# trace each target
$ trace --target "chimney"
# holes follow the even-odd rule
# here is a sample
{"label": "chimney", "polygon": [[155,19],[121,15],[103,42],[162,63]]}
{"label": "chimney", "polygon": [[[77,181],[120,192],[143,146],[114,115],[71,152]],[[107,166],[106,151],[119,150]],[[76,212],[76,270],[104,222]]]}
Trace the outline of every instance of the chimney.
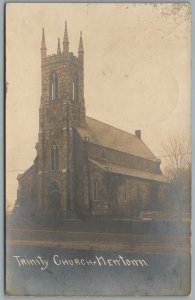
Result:
{"label": "chimney", "polygon": [[137,138],[141,140],[141,130],[135,130],[135,134]]}

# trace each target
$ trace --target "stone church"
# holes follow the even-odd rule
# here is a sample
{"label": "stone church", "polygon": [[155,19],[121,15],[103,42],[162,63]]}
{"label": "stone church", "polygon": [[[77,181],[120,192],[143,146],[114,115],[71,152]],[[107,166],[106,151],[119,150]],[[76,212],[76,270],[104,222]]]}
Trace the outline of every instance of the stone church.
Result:
{"label": "stone church", "polygon": [[58,38],[57,53],[52,55],[47,55],[46,43],[44,29],[42,33],[41,52],[41,97],[39,113],[39,126],[38,141],[36,145],[37,154],[33,164],[26,172],[18,175],[19,186],[17,193],[16,209],[23,211],[40,215],[53,216],[66,215],[87,216],[92,215],[137,218],[142,211],[151,211],[166,201],[167,180],[163,175],[160,168],[160,162],[142,140],[140,130],[136,130],[134,135],[94,119],[86,115],[84,92],[84,54],[83,41],[81,32],[77,57],[69,49],[69,41],[66,22],[62,49]]}

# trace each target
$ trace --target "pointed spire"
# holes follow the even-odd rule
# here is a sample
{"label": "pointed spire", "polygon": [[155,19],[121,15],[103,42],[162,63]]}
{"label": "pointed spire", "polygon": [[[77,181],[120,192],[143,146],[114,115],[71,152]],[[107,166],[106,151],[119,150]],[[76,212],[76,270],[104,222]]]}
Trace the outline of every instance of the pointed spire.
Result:
{"label": "pointed spire", "polygon": [[41,50],[41,58],[42,64],[47,55],[47,50],[46,46],[45,37],[44,28],[42,28],[42,35]]}
{"label": "pointed spire", "polygon": [[63,52],[67,52],[65,53],[69,52],[69,41],[67,27],[67,23],[65,20],[65,28],[64,32],[63,45]]}
{"label": "pointed spire", "polygon": [[67,21],[65,21],[65,30],[64,34],[68,35],[67,28]]}
{"label": "pointed spire", "polygon": [[60,38],[59,37],[58,39],[57,52],[58,55],[62,54],[61,53]]}
{"label": "pointed spire", "polygon": [[80,32],[80,37],[79,44],[78,53],[81,53],[79,54],[84,53],[83,42],[82,36],[82,32]]}
{"label": "pointed spire", "polygon": [[46,49],[46,45],[45,38],[44,28],[42,28],[42,36],[41,49]]}

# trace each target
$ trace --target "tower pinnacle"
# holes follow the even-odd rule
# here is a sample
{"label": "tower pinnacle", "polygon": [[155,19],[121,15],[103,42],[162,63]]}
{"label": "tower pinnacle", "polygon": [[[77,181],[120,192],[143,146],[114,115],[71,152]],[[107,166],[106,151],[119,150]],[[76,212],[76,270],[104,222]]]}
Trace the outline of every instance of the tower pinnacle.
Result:
{"label": "tower pinnacle", "polygon": [[57,52],[58,55],[62,54],[61,53],[60,40],[60,38],[58,38]]}
{"label": "tower pinnacle", "polygon": [[69,51],[69,41],[67,27],[67,23],[65,20],[64,38],[63,39],[63,52],[68,53]]}
{"label": "tower pinnacle", "polygon": [[44,60],[42,59],[46,58],[47,54],[47,50],[46,46],[45,35],[44,28],[42,28],[42,34],[41,49],[41,59]]}
{"label": "tower pinnacle", "polygon": [[84,52],[83,43],[82,36],[82,32],[80,32],[80,36],[79,45],[78,52],[79,54],[83,54]]}

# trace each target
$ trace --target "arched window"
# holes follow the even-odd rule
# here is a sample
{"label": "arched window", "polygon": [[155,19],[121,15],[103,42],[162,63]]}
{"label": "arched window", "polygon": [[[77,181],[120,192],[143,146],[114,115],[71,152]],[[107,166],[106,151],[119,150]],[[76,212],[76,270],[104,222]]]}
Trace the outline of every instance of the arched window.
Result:
{"label": "arched window", "polygon": [[73,78],[73,82],[72,86],[73,90],[73,100],[79,102],[79,79],[78,75],[74,75]]}
{"label": "arched window", "polygon": [[99,184],[97,180],[96,179],[93,183],[93,200],[95,201],[99,200]]}
{"label": "arched window", "polygon": [[127,185],[125,184],[118,186],[118,201],[122,203],[122,202],[126,202],[127,200]]}
{"label": "arched window", "polygon": [[52,101],[54,101],[58,99],[58,78],[56,73],[54,71],[51,75],[50,80],[50,97]]}
{"label": "arched window", "polygon": [[101,158],[105,160],[106,158],[106,152],[103,150],[101,154]]}
{"label": "arched window", "polygon": [[25,186],[25,201],[28,201],[28,197],[29,191],[28,186]]}
{"label": "arched window", "polygon": [[29,187],[28,200],[31,201],[32,199],[32,187],[30,185]]}
{"label": "arched window", "polygon": [[51,150],[51,169],[54,170],[58,170],[59,168],[59,154],[58,147],[56,145],[52,145]]}

